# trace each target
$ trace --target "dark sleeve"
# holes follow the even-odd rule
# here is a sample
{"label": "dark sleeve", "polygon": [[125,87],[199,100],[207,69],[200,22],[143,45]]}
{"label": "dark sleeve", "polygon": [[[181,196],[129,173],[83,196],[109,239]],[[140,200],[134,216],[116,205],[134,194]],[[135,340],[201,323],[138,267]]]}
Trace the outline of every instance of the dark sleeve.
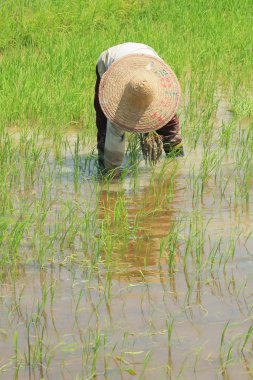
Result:
{"label": "dark sleeve", "polygon": [[178,115],[174,115],[172,119],[166,124],[161,128],[156,131],[158,135],[160,135],[164,144],[170,144],[172,147],[177,145],[181,143],[182,142],[182,138],[180,134],[180,131],[179,120],[177,116]]}
{"label": "dark sleeve", "polygon": [[96,116],[97,137],[97,147],[99,154],[103,155],[106,135],[107,123],[107,119],[103,112],[99,102],[99,94],[100,76],[97,67],[96,68],[96,79],[94,99],[94,105]]}

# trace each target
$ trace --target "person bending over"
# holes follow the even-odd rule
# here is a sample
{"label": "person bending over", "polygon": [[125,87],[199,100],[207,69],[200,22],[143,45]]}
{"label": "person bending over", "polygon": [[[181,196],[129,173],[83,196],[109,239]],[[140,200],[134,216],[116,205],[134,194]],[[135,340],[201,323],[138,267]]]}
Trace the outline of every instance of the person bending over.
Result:
{"label": "person bending over", "polygon": [[167,156],[172,152],[176,155],[183,155],[182,139],[180,133],[179,122],[176,112],[179,104],[181,91],[177,77],[172,70],[158,55],[152,48],[144,44],[128,42],[111,47],[100,55],[96,67],[97,78],[95,88],[94,106],[96,113],[97,139],[98,159],[100,167],[107,169],[114,169],[119,168],[123,161],[125,152],[125,131],[136,133],[141,133],[145,136],[152,131],[156,131],[162,144],[164,150]]}

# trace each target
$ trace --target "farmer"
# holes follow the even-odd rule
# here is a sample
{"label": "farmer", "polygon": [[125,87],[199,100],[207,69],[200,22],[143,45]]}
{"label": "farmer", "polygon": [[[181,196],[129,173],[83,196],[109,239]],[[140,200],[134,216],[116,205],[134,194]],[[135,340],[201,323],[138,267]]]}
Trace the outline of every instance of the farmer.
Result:
{"label": "farmer", "polygon": [[158,138],[167,156],[173,152],[177,155],[183,155],[183,150],[179,128],[179,121],[175,113],[178,107],[180,99],[180,85],[173,71],[158,55],[151,47],[140,43],[124,43],[110,48],[101,54],[98,60],[96,68],[97,79],[95,89],[94,107],[96,112],[97,144],[99,165],[107,169],[118,169],[123,162],[125,151],[125,131],[141,133],[142,138],[148,137],[148,132],[156,131]]}

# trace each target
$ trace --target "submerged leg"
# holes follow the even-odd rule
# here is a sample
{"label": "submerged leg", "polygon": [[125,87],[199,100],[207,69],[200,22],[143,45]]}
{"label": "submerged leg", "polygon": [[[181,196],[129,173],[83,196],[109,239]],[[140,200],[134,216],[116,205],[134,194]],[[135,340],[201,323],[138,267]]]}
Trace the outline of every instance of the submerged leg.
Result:
{"label": "submerged leg", "polygon": [[119,169],[123,161],[125,152],[125,135],[124,131],[114,125],[109,121],[107,121],[107,130],[104,151],[104,160],[105,168],[108,169],[115,169],[119,171]]}

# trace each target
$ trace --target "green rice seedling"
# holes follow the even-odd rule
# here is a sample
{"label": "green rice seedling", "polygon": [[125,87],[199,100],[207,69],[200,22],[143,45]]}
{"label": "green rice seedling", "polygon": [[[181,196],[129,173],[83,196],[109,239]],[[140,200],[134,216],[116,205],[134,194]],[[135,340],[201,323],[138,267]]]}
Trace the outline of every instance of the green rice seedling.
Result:
{"label": "green rice seedling", "polygon": [[101,340],[101,336],[99,332],[97,332],[97,336],[96,334],[93,350],[93,356],[91,366],[91,373],[92,377],[96,376],[96,366],[98,353],[100,348]]}
{"label": "green rice seedling", "polygon": [[16,260],[18,261],[18,253],[20,244],[22,239],[23,239],[25,231],[26,231],[30,224],[30,220],[22,220],[22,216],[21,215],[21,220],[16,221],[16,222],[12,227],[10,232],[9,235],[7,246],[7,250],[9,257],[9,262],[15,264]]}
{"label": "green rice seedling", "polygon": [[[210,269],[211,274],[214,270],[215,264],[217,264],[218,258],[218,254],[221,252],[222,238],[223,237],[219,237],[217,242],[214,243],[212,248],[210,250],[210,252],[206,261],[206,267],[207,265]],[[211,246],[211,240],[209,236],[210,246]]]}
{"label": "green rice seedling", "polygon": [[144,375],[146,367],[147,367],[149,361],[150,361],[152,353],[149,350],[146,354],[146,355],[144,359],[143,366],[140,374],[138,378],[138,379],[142,379]]}
{"label": "green rice seedling", "polygon": [[15,369],[15,376],[19,375],[18,374],[19,369],[20,365],[20,361],[19,356],[20,356],[18,348],[19,339],[19,335],[17,331],[16,330],[13,336],[14,353]]}
{"label": "green rice seedling", "polygon": [[187,279],[187,293],[185,294],[184,305],[185,308],[189,309],[189,312],[191,312],[191,298],[193,294],[194,288],[195,283],[196,285],[196,278],[193,277],[190,283]]}
{"label": "green rice seedling", "polygon": [[15,275],[13,272],[15,271],[12,271],[13,287],[13,291],[14,303],[15,311],[17,314],[18,319],[19,319],[22,321],[24,321],[24,317],[21,306],[20,306],[22,303],[22,298],[24,291],[24,285],[21,289],[19,295],[17,293],[18,290],[16,284],[16,280]]}
{"label": "green rice seedling", "polygon": [[77,193],[78,187],[78,182],[79,184],[78,178],[79,180],[80,165],[79,148],[80,150],[79,144],[80,146],[79,136],[77,136],[77,139],[75,143],[74,154],[74,182],[75,190]]}
{"label": "green rice seedling", "polygon": [[221,126],[220,135],[220,146],[225,149],[225,152],[227,155],[230,149],[230,143],[232,139],[232,137],[236,130],[236,123],[234,120],[232,123],[228,123],[228,124],[223,122]]}
{"label": "green rice seedling", "polygon": [[205,184],[206,186],[207,181],[211,174],[213,170],[217,170],[219,166],[221,161],[221,157],[217,155],[217,151],[211,151],[208,149],[204,149],[203,154],[203,156],[200,168],[200,174],[199,174],[201,181],[201,197],[203,200],[203,195]]}
{"label": "green rice seedling", "polygon": [[138,165],[141,160],[141,152],[139,144],[139,140],[137,134],[130,134],[128,141],[127,149],[126,151],[126,155],[129,155],[130,165],[130,166],[135,165],[133,166]]}
{"label": "green rice seedling", "polygon": [[[245,290],[246,290],[248,286],[249,279],[248,277],[242,281],[240,285],[240,286],[237,287],[235,296],[238,302],[241,295],[245,300]],[[247,301],[245,301],[245,305],[247,310],[248,315],[250,316],[252,311],[252,305],[248,305]]]}
{"label": "green rice seedling", "polygon": [[253,332],[253,325],[251,325],[245,335],[243,342],[242,341],[241,352],[243,353],[247,344],[247,343],[251,338],[251,348],[248,350],[251,350],[253,346],[253,338],[252,340]]}
{"label": "green rice seedling", "polygon": [[44,341],[44,336],[46,328],[46,324],[42,323],[40,319],[38,319],[38,315],[34,318],[33,314],[30,319],[27,315],[26,321],[27,343],[27,350],[24,354],[24,359],[22,365],[28,367],[29,374],[38,367],[39,374],[42,379],[44,376],[44,371],[48,371],[52,357],[53,359],[52,352],[54,350],[49,350]]}
{"label": "green rice seedling", "polygon": [[236,243],[238,240],[241,233],[239,232],[240,233],[236,236],[231,236],[226,248],[221,254],[219,260],[219,265],[220,267],[223,261],[223,269],[225,272],[226,265],[230,260],[232,263],[235,255],[236,245]]}
{"label": "green rice seedling", "polygon": [[178,165],[177,161],[173,157],[164,161],[158,173],[152,173],[150,181],[150,195],[152,195],[152,201],[154,205],[154,208],[167,208],[173,199],[173,190],[175,178],[177,173]]}
{"label": "green rice seedling", "polygon": [[105,292],[106,300],[109,304],[110,298],[111,300],[112,290],[112,285],[113,287],[112,279],[111,268],[111,264],[107,265],[107,270],[105,286]]}
{"label": "green rice seedling", "polygon": [[191,255],[192,259],[195,264],[198,271],[200,271],[204,265],[205,248],[206,234],[206,230],[210,221],[210,220],[204,223],[203,218],[201,214],[196,211],[192,216],[189,222],[189,233],[187,237],[187,241],[183,244],[185,245],[184,260],[185,265],[187,265],[188,256]]}
{"label": "green rice seedling", "polygon": [[79,305],[85,292],[83,288],[82,287],[79,293],[77,301],[75,307],[75,321],[77,321],[78,317]]}
{"label": "green rice seedling", "polygon": [[176,256],[178,252],[179,237],[179,233],[178,228],[179,230],[179,226],[177,223],[173,223],[171,227],[169,233],[167,237],[161,240],[160,247],[160,255],[159,259],[163,258],[165,256],[167,259],[168,269],[171,274],[175,269],[176,260]]}
{"label": "green rice seedling", "polygon": [[172,371],[172,348],[171,350],[172,343],[171,339],[172,335],[174,320],[172,319],[173,320],[169,323],[167,319],[166,322],[167,331],[168,341],[168,371],[170,375]]}
{"label": "green rice seedling", "polygon": [[[223,330],[221,335],[220,346],[220,361],[222,373],[226,371],[226,367],[227,363],[228,362],[224,361],[224,351],[225,339],[225,335],[230,324],[230,321],[228,321],[225,326]],[[230,352],[230,347],[229,350]]]}

